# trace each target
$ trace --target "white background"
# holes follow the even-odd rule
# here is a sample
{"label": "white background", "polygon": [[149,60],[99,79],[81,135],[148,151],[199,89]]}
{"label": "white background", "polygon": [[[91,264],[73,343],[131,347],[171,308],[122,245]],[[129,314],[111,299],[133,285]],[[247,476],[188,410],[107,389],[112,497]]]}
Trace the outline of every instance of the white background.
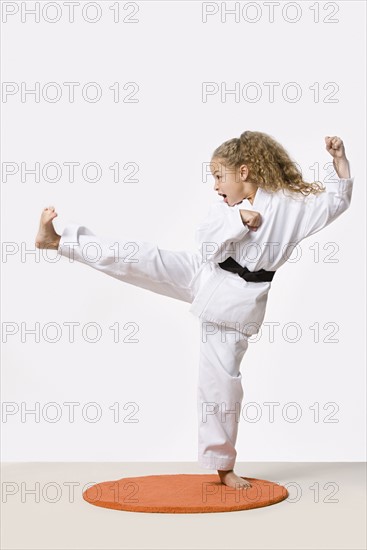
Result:
{"label": "white background", "polygon": [[[202,167],[218,144],[247,130],[266,132],[278,140],[301,167],[306,182],[326,179],[331,158],[325,149],[324,136],[340,136],[344,141],[355,185],[350,209],[323,231],[302,242],[300,260],[285,265],[276,275],[269,297],[265,322],[278,323],[272,343],[266,325],[259,339],[251,344],[242,362],[244,398],[237,445],[237,461],[361,461],[365,459],[365,321],[364,317],[365,215],[365,2],[335,2],[334,24],[324,21],[333,10],[320,1],[318,23],[311,8],[316,2],[295,2],[302,13],[298,22],[287,22],[281,14],[286,3],[280,2],[272,23],[265,3],[259,1],[260,19],[253,23],[229,16],[221,22],[221,3],[211,3],[218,12],[202,23],[202,2],[138,2],[137,24],[122,21],[133,10],[121,3],[120,23],[113,23],[112,2],[100,2],[101,19],[93,25],[81,17],[82,2],[75,9],[75,22],[70,24],[66,7],[59,1],[60,22],[35,21],[31,15],[22,23],[20,11],[2,23],[2,80],[32,87],[56,81],[64,92],[59,102],[35,101],[31,94],[22,103],[20,93],[2,99],[2,162],[26,163],[27,167],[54,162],[99,163],[104,173],[97,183],[84,181],[79,166],[74,183],[69,181],[66,169],[59,182],[36,181],[31,174],[23,183],[19,173],[2,182],[2,241],[20,251],[2,258],[2,307],[3,341],[5,323],[14,323],[19,330],[2,345],[2,407],[14,407],[12,415],[2,416],[2,461],[197,461],[196,385],[199,354],[199,323],[184,303],[126,284],[50,252],[48,260],[33,248],[40,214],[44,206],[55,205],[58,216],[54,225],[60,234],[68,223],[81,223],[98,234],[155,242],[164,249],[195,250],[194,231],[214,199],[213,180],[202,178]],[[235,103],[233,94],[221,99],[219,92],[202,101],[202,82],[223,83],[228,89],[254,81],[263,93],[259,101],[250,101],[255,89]],[[111,164],[138,163],[138,183],[113,182]],[[113,102],[109,86],[118,81],[122,97],[125,82],[138,83],[137,103]],[[98,82],[104,94],[98,103],[84,101],[79,90],[88,82]],[[80,329],[90,322],[99,323],[103,335],[97,344],[84,341]],[[41,336],[46,323],[58,323],[62,331],[61,339],[53,344]],[[297,82],[303,94],[299,101],[287,101],[280,91],[290,82]],[[64,82],[79,82],[74,103],[69,103]],[[21,324],[28,329],[40,323],[40,343],[31,335],[21,336]],[[79,322],[75,343],[69,343],[66,322]],[[127,321],[137,324],[136,343],[124,341],[132,330],[122,328]],[[301,338],[295,342],[292,328],[282,336],[286,323],[298,323]],[[83,406],[97,401],[103,416],[99,422],[91,422],[96,410]],[[39,423],[31,413],[21,418],[21,410],[34,408],[38,402],[41,412]],[[69,422],[66,402],[76,402],[75,422]],[[121,341],[115,344],[110,326],[120,323]],[[274,102],[269,101],[267,82],[277,82]],[[110,406],[120,402],[120,420],[115,424]],[[56,401],[63,416],[54,423],[55,408],[46,407]],[[128,421],[133,409],[123,407],[133,401],[139,409]],[[336,342],[325,341],[337,324]],[[269,402],[276,403],[273,422],[269,416]],[[291,422],[297,411],[288,404],[297,402],[299,421]],[[337,246],[336,262],[325,261]],[[319,342],[310,327],[319,324]],[[318,102],[310,88],[320,87]],[[295,8],[289,7],[288,18],[295,18]],[[49,8],[48,18],[55,17],[55,8]],[[20,250],[32,251],[22,259]]]}

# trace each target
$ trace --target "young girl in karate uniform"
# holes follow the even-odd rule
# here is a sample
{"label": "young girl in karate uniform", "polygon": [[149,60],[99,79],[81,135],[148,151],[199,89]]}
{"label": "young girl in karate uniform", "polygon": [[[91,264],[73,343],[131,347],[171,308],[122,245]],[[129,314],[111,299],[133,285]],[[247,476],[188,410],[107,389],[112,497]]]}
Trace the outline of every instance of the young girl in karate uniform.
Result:
{"label": "young girl in karate uniform", "polygon": [[342,140],[338,136],[325,137],[326,150],[330,153],[337,176],[336,181],[325,184],[304,182],[301,173],[284,148],[269,135],[259,132],[245,131],[240,137],[227,140],[214,151],[210,164],[217,199],[210,207],[206,218],[196,231],[197,252],[165,250],[148,241],[137,241],[134,246],[125,239],[96,235],[84,225],[68,224],[61,235],[56,234],[52,221],[58,215],[53,206],[43,209],[36,241],[36,247],[57,249],[59,254],[87,265],[119,280],[157,293],[190,303],[190,312],[200,319],[200,350],[197,403],[198,421],[198,462],[203,468],[216,469],[222,482],[231,487],[240,488],[250,486],[248,481],[233,472],[237,454],[235,449],[243,392],[240,365],[248,344],[248,337],[258,332],[265,315],[266,303],[274,272],[290,258],[293,249],[300,241],[327,226],[349,207],[354,179],[351,175]]}

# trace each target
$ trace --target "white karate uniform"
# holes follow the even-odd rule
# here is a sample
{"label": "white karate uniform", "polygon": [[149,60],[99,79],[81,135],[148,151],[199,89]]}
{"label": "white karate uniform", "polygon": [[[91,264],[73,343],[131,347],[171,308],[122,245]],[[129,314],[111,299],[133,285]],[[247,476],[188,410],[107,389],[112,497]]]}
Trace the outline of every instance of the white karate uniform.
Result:
{"label": "white karate uniform", "polygon": [[[198,462],[203,468],[226,470],[233,469],[237,454],[235,449],[243,392],[240,365],[248,344],[248,336],[257,333],[264,318],[268,293],[272,282],[247,282],[237,274],[223,270],[217,264],[230,256],[251,271],[261,270],[275,271],[291,256],[292,250],[300,241],[325,227],[350,206],[354,177],[325,184],[327,190],[319,195],[303,195],[280,191],[270,193],[258,187],[252,206],[247,199],[230,208],[220,197],[209,209],[208,215],[196,232],[197,252],[165,250],[148,241],[135,241],[135,246],[129,241],[95,234],[85,226],[74,224],[67,225],[61,236],[58,253],[127,283],[167,296],[190,303],[190,312],[199,318],[201,335],[198,383]],[[261,213],[262,222],[257,231],[251,231],[242,222],[239,209],[253,210]]]}

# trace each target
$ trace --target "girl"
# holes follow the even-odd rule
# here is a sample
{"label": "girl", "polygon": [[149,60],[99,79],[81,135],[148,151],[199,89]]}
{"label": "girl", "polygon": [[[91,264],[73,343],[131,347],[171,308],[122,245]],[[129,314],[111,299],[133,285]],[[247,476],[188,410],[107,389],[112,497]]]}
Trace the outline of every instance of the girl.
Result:
{"label": "girl", "polygon": [[294,247],[302,240],[327,226],[349,207],[354,179],[351,175],[342,140],[338,136],[325,137],[326,148],[333,158],[333,164],[338,177],[337,181],[323,186],[318,182],[308,183],[303,180],[300,172],[284,148],[266,133],[245,131],[241,136],[224,142],[213,152],[210,168],[215,180],[214,190],[220,195],[210,208],[207,217],[196,231],[197,252],[165,250],[150,242],[142,241],[133,243],[120,239],[98,236],[83,225],[68,224],[60,236],[56,233],[52,221],[57,215],[53,206],[45,208],[41,215],[39,230],[36,239],[36,247],[56,249],[60,254],[85,264],[120,280],[191,304],[189,311],[199,318],[201,331],[198,385],[198,462],[203,468],[216,469],[222,483],[230,487],[239,488],[251,486],[249,482],[235,473],[234,468],[237,453],[235,449],[243,392],[240,365],[248,344],[248,337],[258,332],[264,317],[268,294],[275,271],[288,260]]}

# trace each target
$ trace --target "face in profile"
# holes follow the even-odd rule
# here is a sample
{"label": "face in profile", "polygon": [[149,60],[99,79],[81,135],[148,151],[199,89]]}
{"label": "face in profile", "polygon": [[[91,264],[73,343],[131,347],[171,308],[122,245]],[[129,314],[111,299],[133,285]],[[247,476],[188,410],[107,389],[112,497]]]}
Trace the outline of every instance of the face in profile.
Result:
{"label": "face in profile", "polygon": [[242,165],[238,168],[228,167],[220,159],[212,158],[210,165],[210,169],[215,181],[214,186],[214,191],[218,193],[229,206],[234,206],[235,204],[239,204],[245,199],[249,199],[251,203],[256,192],[257,186],[247,180],[248,174],[248,168],[246,165]]}

